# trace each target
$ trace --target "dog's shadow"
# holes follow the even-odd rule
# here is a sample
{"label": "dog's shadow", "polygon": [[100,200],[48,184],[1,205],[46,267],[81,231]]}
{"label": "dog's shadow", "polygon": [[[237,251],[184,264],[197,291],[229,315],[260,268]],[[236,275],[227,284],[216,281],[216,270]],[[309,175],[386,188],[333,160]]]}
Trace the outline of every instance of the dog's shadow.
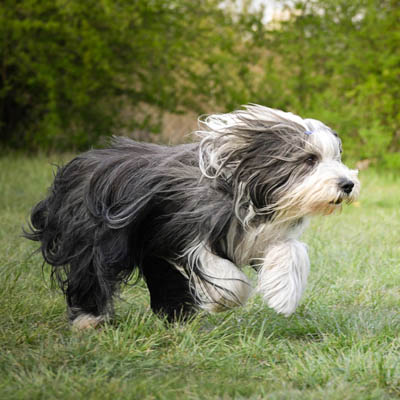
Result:
{"label": "dog's shadow", "polygon": [[258,341],[262,340],[287,339],[293,341],[316,342],[320,342],[325,340],[325,338],[333,336],[342,337],[348,334],[351,316],[344,314],[338,314],[331,311],[333,310],[319,310],[310,309],[305,306],[300,306],[294,315],[287,317],[277,314],[272,310],[266,308],[264,304],[257,307],[246,308],[238,314],[235,310],[227,312],[225,315],[221,314],[213,315],[202,315],[200,318],[200,330],[212,333],[219,331],[235,332],[248,340],[254,340]]}

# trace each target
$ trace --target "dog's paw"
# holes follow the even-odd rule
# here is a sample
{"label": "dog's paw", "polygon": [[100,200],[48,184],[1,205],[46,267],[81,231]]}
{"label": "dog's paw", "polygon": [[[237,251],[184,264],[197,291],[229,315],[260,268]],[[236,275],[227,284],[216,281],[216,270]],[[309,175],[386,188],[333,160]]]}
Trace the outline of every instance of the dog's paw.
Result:
{"label": "dog's paw", "polygon": [[259,272],[258,289],[267,305],[272,308],[278,313],[288,316],[294,313],[299,303],[305,288],[309,269],[309,261],[306,246],[302,243],[295,240],[289,240],[272,245],[265,257],[264,264]]}
{"label": "dog's paw", "polygon": [[73,329],[79,330],[83,330],[95,328],[104,321],[104,317],[102,316],[95,316],[91,314],[80,314],[72,321],[72,325]]}
{"label": "dog's paw", "polygon": [[298,297],[294,291],[290,289],[281,290],[277,293],[271,296],[264,296],[264,300],[270,308],[274,309],[278,314],[282,314],[287,317],[288,317],[294,313],[298,305],[299,301]]}

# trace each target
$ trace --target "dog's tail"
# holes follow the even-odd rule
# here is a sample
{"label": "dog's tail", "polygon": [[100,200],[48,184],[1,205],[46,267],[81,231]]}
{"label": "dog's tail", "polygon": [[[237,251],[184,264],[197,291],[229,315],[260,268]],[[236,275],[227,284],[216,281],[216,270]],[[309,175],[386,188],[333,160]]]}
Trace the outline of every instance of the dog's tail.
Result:
{"label": "dog's tail", "polygon": [[23,228],[23,236],[29,240],[41,242],[40,250],[41,250],[44,258],[47,263],[54,265],[63,265],[63,261],[58,259],[57,243],[59,236],[58,232],[59,228],[58,224],[56,223],[58,214],[61,207],[61,196],[58,195],[56,187],[57,178],[61,173],[62,169],[59,168],[55,178],[55,182],[50,191],[47,197],[37,203],[32,209],[28,226]]}
{"label": "dog's tail", "polygon": [[30,219],[28,223],[28,228],[23,227],[23,237],[33,241],[41,241],[47,226],[48,202],[47,198],[35,205],[31,212]]}

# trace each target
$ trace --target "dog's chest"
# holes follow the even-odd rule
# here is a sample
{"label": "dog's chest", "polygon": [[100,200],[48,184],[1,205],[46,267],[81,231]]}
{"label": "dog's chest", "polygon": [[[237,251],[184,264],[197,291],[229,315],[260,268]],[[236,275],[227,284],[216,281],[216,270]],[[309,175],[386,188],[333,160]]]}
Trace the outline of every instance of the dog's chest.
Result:
{"label": "dog's chest", "polygon": [[261,262],[264,258],[269,246],[273,243],[298,238],[304,230],[308,222],[307,220],[302,219],[286,224],[262,224],[256,227],[253,227],[243,232],[235,242],[233,250],[233,258],[238,266],[245,266],[254,263]]}

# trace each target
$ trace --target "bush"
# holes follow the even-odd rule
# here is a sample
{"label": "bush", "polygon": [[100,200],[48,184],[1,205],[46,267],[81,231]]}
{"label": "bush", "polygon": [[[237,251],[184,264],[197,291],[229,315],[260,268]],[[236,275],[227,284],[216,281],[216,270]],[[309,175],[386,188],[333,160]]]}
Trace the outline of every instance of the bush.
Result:
{"label": "bush", "polygon": [[[244,42],[241,33],[248,22],[243,19],[235,21],[231,12],[220,7],[221,1],[161,0],[85,0],[52,1],[32,0],[4,0],[0,6],[0,141],[13,147],[48,148],[55,147],[59,149],[71,147],[82,148],[94,143],[101,136],[125,129],[154,127],[159,119],[155,113],[165,110],[176,112],[192,109],[201,110],[202,99],[220,104],[228,105],[246,97],[246,80],[249,75],[242,55],[234,49]],[[137,109],[144,104],[154,106],[148,114],[138,116]]]}
{"label": "bush", "polygon": [[[330,125],[340,133],[345,144],[346,154],[355,159],[400,159],[400,121],[399,70],[400,60],[398,26],[400,15],[400,8],[395,0],[359,0],[351,2],[344,0],[315,0],[313,1],[299,1],[288,11],[290,16],[287,20],[281,22],[271,31],[266,31],[266,36],[269,40],[270,62],[265,65],[265,81],[261,86],[264,98],[271,98],[281,107],[322,120]],[[398,165],[391,160],[388,165]]]}

